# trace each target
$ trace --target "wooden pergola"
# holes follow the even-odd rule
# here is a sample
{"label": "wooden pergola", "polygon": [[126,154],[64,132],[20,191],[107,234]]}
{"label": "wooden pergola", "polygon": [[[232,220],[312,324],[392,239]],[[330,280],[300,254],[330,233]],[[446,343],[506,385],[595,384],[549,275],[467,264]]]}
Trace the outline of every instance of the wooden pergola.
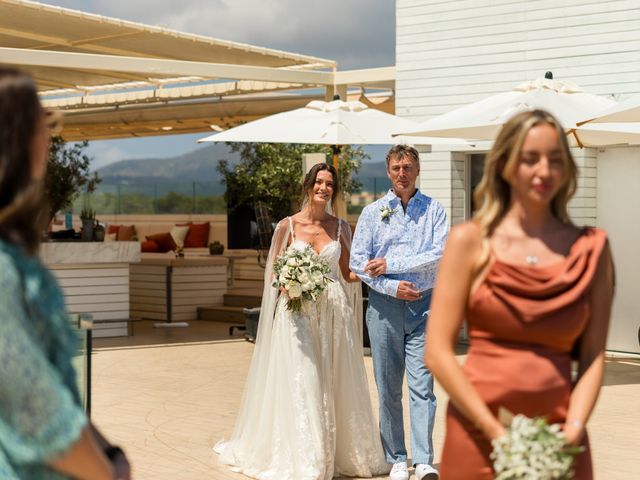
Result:
{"label": "wooden pergola", "polygon": [[300,107],[315,99],[324,99],[338,93],[344,98],[358,99],[375,108],[394,113],[395,67],[389,67],[339,72],[332,60],[238,43],[21,0],[0,0],[0,62],[29,71],[37,81],[44,105],[48,108],[65,111],[65,127],[62,133],[66,140],[103,139],[198,132],[209,133],[268,115]]}

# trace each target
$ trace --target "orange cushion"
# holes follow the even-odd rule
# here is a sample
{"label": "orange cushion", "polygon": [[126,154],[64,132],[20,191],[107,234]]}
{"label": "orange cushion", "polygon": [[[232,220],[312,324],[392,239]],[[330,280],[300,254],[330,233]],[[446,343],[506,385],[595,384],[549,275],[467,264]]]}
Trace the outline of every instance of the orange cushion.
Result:
{"label": "orange cushion", "polygon": [[155,242],[159,246],[159,251],[163,253],[175,250],[177,246],[173,238],[169,232],[168,232],[151,235],[146,237],[146,240]]}
{"label": "orange cushion", "polygon": [[189,232],[185,238],[184,245],[185,248],[203,248],[208,246],[209,232],[210,226],[209,222],[198,224],[189,224]]}
{"label": "orange cushion", "polygon": [[117,238],[118,241],[128,241],[137,240],[136,234],[136,230],[134,225],[125,226],[124,224],[119,227]]}
{"label": "orange cushion", "polygon": [[116,239],[117,241],[117,236],[120,226],[121,225],[108,225],[106,233],[108,235],[112,234],[116,234],[115,240]]}
{"label": "orange cushion", "polygon": [[147,240],[141,243],[141,252],[154,252],[152,253],[160,252],[160,247],[155,241],[151,240]]}

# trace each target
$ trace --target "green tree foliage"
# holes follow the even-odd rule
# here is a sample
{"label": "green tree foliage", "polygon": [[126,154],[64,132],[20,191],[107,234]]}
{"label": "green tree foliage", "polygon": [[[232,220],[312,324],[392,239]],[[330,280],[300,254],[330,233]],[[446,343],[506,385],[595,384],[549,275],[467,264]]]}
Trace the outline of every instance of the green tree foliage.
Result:
{"label": "green tree foliage", "polygon": [[[219,161],[218,170],[223,176],[226,187],[225,200],[232,209],[244,205],[253,205],[258,201],[266,202],[275,218],[282,218],[298,208],[302,191],[302,155],[306,153],[326,152],[327,161],[332,162],[332,149],[324,145],[243,143],[229,144],[232,151],[240,153],[241,162],[233,169],[226,160]],[[351,175],[358,171],[363,160],[369,158],[360,147],[344,146],[340,154],[338,171],[341,190],[345,196],[359,191],[360,185]]]}
{"label": "green tree foliage", "polygon": [[45,196],[48,201],[50,220],[54,217],[56,212],[69,208],[83,189],[89,192],[93,192],[100,180],[97,174],[89,172],[90,159],[84,152],[88,145],[88,141],[72,144],[66,144],[62,138],[58,136],[52,138],[50,147],[45,185]]}

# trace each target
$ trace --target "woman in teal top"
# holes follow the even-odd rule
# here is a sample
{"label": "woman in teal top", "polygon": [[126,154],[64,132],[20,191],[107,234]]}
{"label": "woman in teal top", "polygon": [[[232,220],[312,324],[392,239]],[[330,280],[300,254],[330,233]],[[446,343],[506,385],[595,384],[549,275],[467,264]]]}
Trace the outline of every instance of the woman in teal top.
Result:
{"label": "woman in teal top", "polygon": [[55,280],[36,256],[41,231],[43,214],[42,187],[46,170],[49,132],[48,116],[40,105],[34,83],[29,76],[15,70],[0,68],[0,480],[53,480],[74,478],[92,480],[130,478],[129,466],[121,450],[108,444],[87,419],[82,408],[71,361],[77,347],[76,337],[67,320],[62,293]]}

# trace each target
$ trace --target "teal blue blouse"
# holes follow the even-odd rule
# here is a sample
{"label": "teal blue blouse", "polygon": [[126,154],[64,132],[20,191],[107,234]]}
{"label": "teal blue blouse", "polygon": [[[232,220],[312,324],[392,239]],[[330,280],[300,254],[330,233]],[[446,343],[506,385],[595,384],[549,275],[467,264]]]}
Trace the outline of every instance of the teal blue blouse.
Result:
{"label": "teal blue blouse", "polygon": [[26,254],[23,250],[0,240],[0,480],[32,479],[37,480],[59,480],[69,478],[48,467],[46,462],[60,455],[78,440],[87,420],[81,405],[72,358],[77,350],[77,337],[71,328],[64,305],[64,297],[54,277],[37,258]]}

